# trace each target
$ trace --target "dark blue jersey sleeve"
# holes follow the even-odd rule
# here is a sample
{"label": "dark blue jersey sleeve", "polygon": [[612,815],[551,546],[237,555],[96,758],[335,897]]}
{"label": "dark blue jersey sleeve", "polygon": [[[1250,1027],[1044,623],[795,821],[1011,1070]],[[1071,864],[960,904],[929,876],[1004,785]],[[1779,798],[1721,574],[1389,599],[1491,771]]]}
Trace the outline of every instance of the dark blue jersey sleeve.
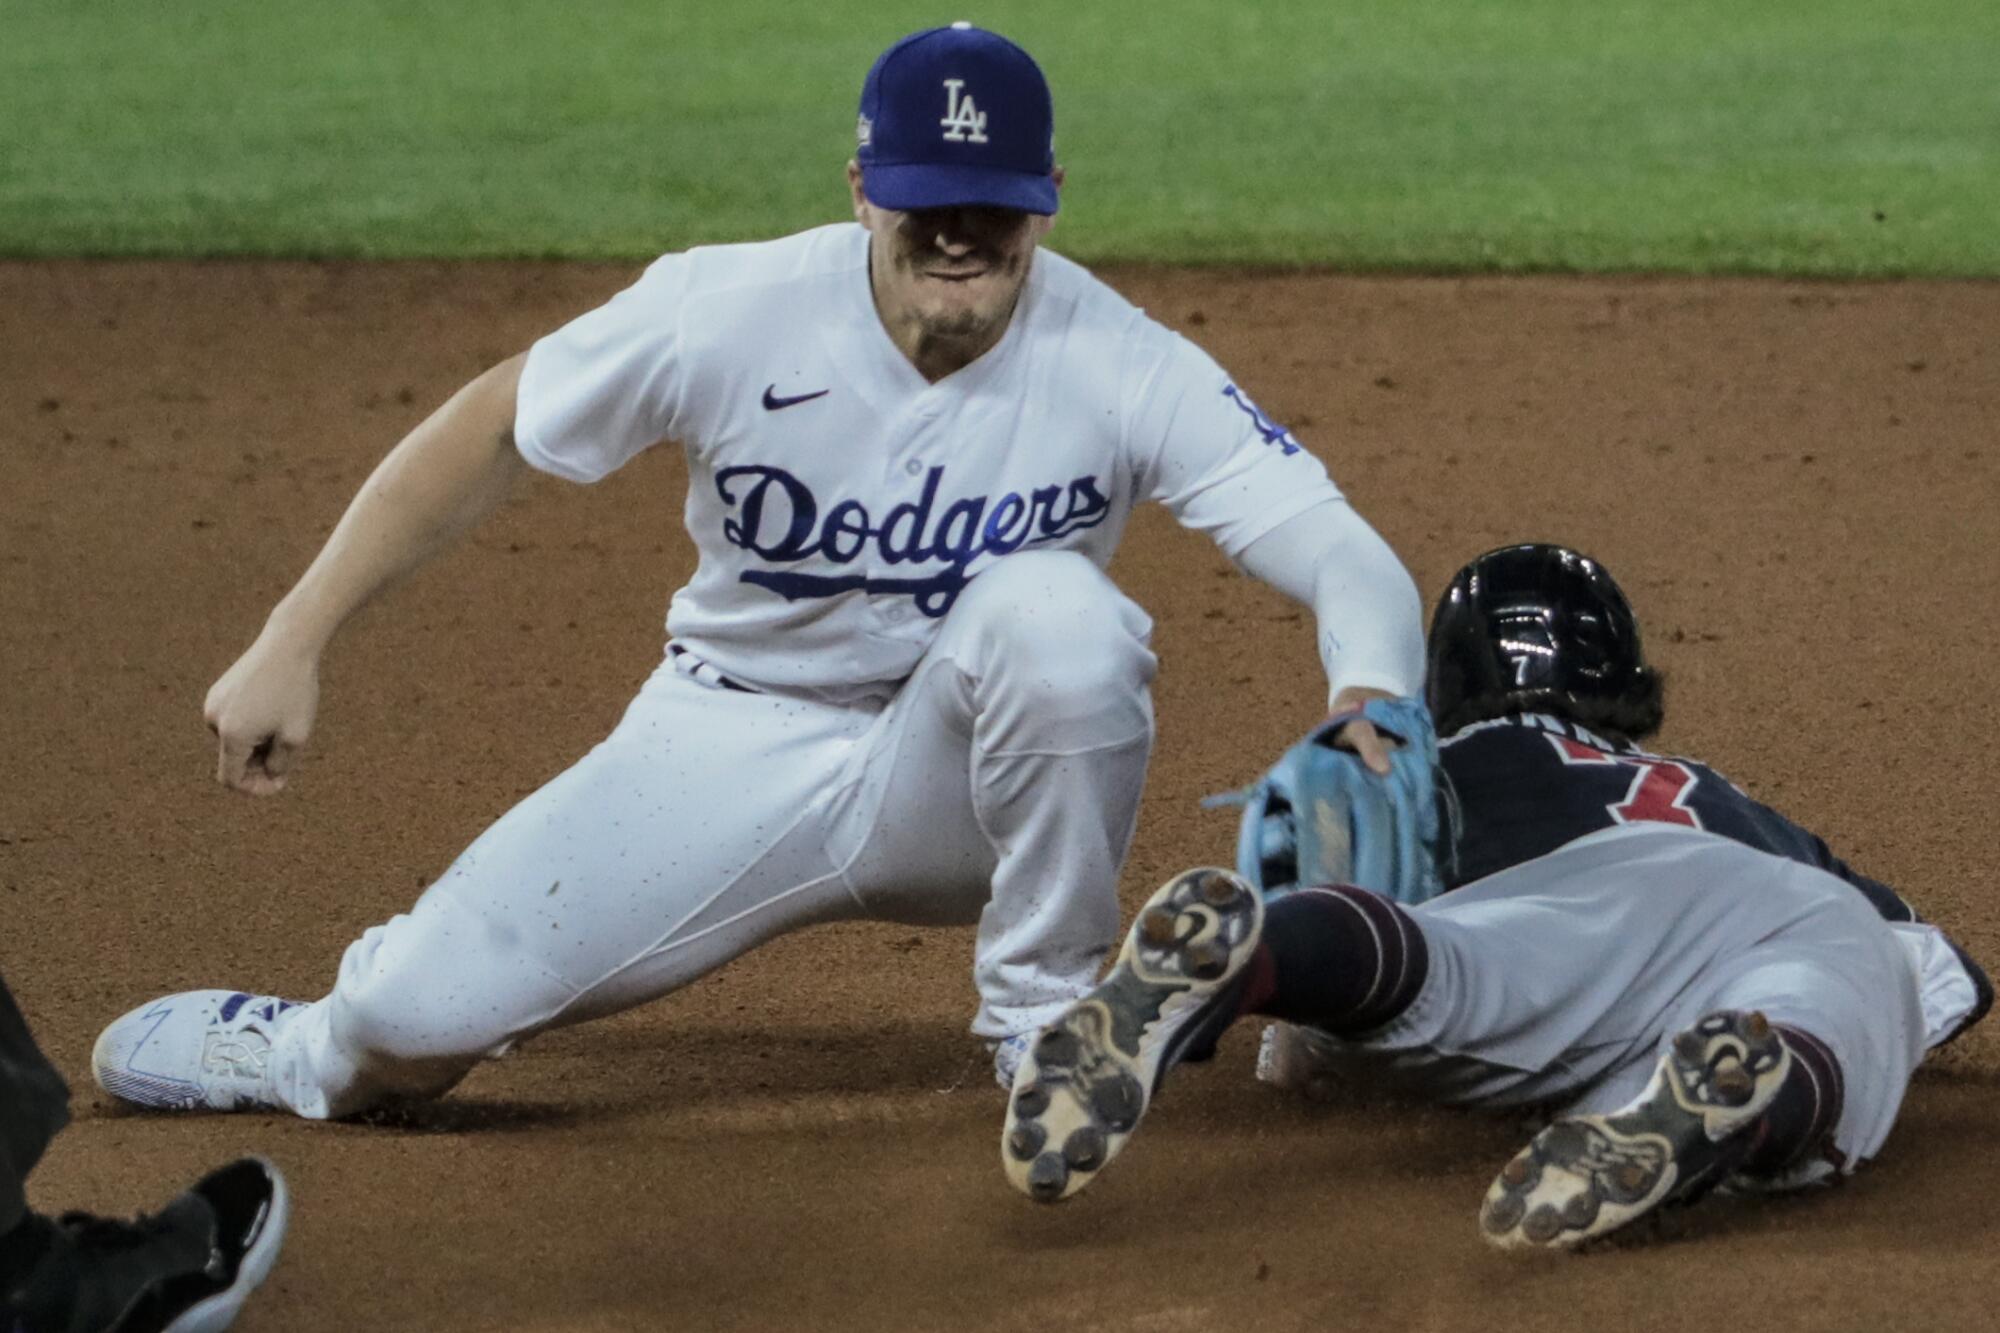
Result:
{"label": "dark blue jersey sleeve", "polygon": [[[1711,768],[1696,761],[1648,754],[1547,715],[1521,715],[1473,725],[1440,742],[1440,767],[1456,793],[1461,829],[1455,860],[1444,875],[1446,891],[1552,852],[1574,840],[1626,822],[1659,822],[1695,828],[1829,872],[1859,891],[1887,922],[1920,921],[1910,905],[1885,884],[1856,871],[1835,855],[1821,838],[1743,792]],[[1954,940],[1944,939],[1974,985],[1975,1003],[1946,1040],[1953,1039],[1983,1018],[1994,1002],[1994,990],[1984,971]]]}
{"label": "dark blue jersey sleeve", "polygon": [[1456,887],[1542,855],[1599,830],[1633,822],[1661,822],[1699,829],[1836,874],[1864,895],[1887,921],[1916,921],[1915,911],[1888,886],[1853,870],[1817,836],[1740,790],[1712,769],[1696,761],[1650,754],[1546,715],[1522,715],[1473,725],[1440,742],[1440,762],[1456,793],[1463,822],[1456,863],[1446,887]]}
{"label": "dark blue jersey sleeve", "polygon": [[1848,882],[1866,897],[1886,921],[1912,922],[1920,919],[1910,904],[1884,883],[1857,872],[1832,852],[1826,842],[1778,812],[1746,796],[1703,765],[1690,765],[1706,775],[1705,780],[1725,786],[1737,796],[1737,801],[1714,811],[1714,830],[1741,842],[1828,871]]}

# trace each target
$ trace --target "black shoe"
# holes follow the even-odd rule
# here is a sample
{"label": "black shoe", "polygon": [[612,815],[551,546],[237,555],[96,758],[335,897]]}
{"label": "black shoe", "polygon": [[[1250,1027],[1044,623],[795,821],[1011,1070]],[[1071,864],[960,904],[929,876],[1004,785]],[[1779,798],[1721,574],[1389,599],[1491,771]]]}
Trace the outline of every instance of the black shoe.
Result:
{"label": "black shoe", "polygon": [[281,1247],[288,1215],[288,1197],[281,1174],[269,1162],[255,1158],[238,1161],[203,1178],[159,1213],[126,1222],[73,1212],[52,1220],[30,1217],[26,1242],[39,1245],[41,1256],[19,1286],[0,1303],[0,1333],[218,1333],[232,1323],[253,1289],[267,1276]]}

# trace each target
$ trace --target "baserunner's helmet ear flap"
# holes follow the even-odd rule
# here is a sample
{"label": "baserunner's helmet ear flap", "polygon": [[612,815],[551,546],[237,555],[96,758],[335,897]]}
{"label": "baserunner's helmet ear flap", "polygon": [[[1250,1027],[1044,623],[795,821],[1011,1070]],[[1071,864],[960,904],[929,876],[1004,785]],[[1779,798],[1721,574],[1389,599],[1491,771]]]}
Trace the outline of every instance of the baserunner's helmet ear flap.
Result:
{"label": "baserunner's helmet ear flap", "polygon": [[1573,549],[1535,542],[1499,548],[1478,556],[1454,576],[1437,603],[1430,628],[1426,696],[1440,735],[1448,735],[1474,722],[1516,711],[1544,711],[1636,740],[1657,730],[1663,715],[1661,679],[1645,660],[1638,623],[1622,590],[1599,563]]}

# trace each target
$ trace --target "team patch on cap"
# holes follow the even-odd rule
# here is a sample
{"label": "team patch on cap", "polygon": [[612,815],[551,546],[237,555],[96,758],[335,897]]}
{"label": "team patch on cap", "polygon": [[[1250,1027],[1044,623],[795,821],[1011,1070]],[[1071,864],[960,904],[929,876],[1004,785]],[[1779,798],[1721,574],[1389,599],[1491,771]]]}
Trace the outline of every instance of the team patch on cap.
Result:
{"label": "team patch on cap", "polygon": [[940,123],[944,130],[943,137],[946,141],[984,144],[989,141],[986,134],[987,114],[979,110],[972,95],[964,90],[965,80],[956,78],[943,80],[946,93],[946,113]]}

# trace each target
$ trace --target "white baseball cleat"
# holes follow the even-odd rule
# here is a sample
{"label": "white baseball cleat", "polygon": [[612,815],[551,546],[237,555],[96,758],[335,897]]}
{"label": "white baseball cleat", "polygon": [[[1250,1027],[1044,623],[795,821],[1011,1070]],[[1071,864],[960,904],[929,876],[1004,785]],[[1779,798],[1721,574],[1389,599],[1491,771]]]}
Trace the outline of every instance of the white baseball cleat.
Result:
{"label": "white baseball cleat", "polygon": [[93,1048],[93,1074],[101,1090],[122,1101],[150,1109],[228,1111],[281,1108],[268,1083],[268,1057],[275,1035],[304,1003],[228,990],[202,990],[169,995],[128,1013],[107,1026]]}
{"label": "white baseball cleat", "polygon": [[1724,1010],[1708,1015],[1674,1037],[1645,1090],[1632,1103],[1610,1114],[1569,1116],[1555,1121],[1509,1162],[1490,1187],[1481,1210],[1482,1232],[1500,1248],[1569,1248],[1608,1233],[1666,1205],[1691,1202],[1722,1183],[1749,1150],[1756,1136],[1749,1132],[1776,1098],[1791,1068],[1791,1051],[1761,1012]]}
{"label": "white baseball cleat", "polygon": [[1260,938],[1264,910],[1260,896],[1248,882],[1225,870],[1206,868],[1183,872],[1157,891],[1138,915],[1114,967],[1102,983],[1044,1030],[1022,1055],[1013,1086],[1001,1149],[1004,1172],[1016,1188],[1040,1202],[1056,1202],[1082,1189],[1120,1151],[1147,1110],[1167,1068],[1213,1041],[1235,1016],[1240,980]]}

